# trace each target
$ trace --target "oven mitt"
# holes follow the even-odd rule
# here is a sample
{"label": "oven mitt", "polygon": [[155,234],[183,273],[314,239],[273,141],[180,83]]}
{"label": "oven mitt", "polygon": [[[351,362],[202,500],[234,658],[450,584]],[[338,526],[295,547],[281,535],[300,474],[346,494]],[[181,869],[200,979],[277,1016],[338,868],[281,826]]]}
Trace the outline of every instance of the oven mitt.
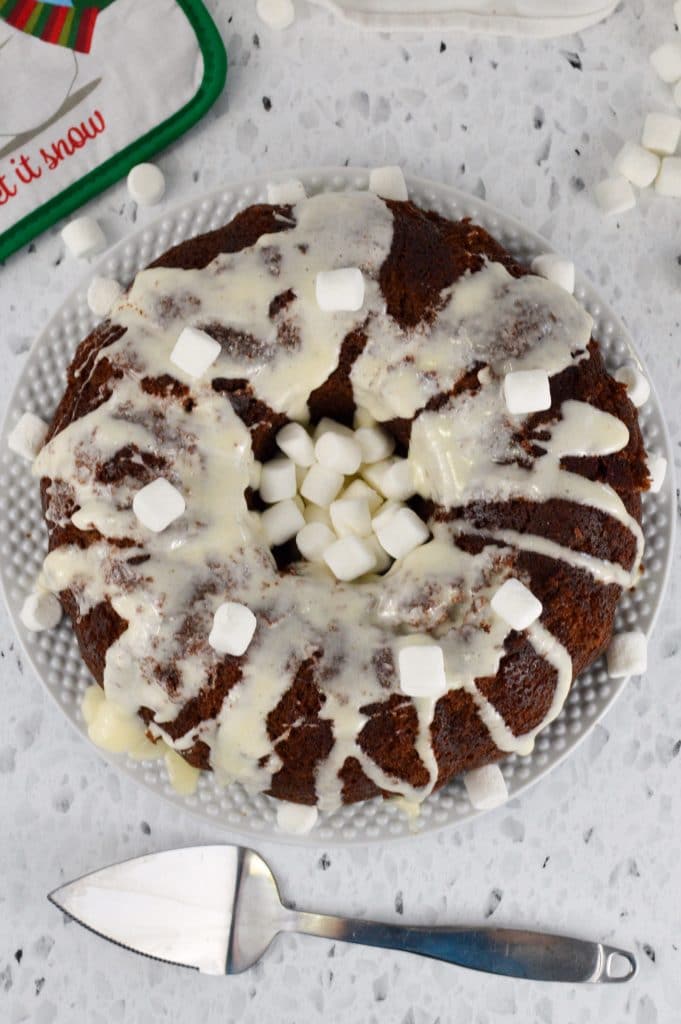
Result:
{"label": "oven mitt", "polygon": [[331,10],[343,19],[366,27],[383,30],[396,30],[451,29],[482,33],[543,37],[557,36],[577,32],[607,17],[616,8],[618,0],[565,0],[312,0]]}
{"label": "oven mitt", "polygon": [[187,130],[207,111],[223,89],[226,72],[226,54],[220,35],[200,0],[0,0],[0,260],[127,174],[131,167],[151,157]]}

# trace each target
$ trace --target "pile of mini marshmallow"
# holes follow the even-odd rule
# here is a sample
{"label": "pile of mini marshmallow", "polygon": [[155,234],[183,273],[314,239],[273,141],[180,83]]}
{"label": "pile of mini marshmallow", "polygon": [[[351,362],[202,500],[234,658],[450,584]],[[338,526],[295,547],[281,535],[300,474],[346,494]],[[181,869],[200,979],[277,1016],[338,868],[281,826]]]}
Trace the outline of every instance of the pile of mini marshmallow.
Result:
{"label": "pile of mini marshmallow", "polygon": [[[658,195],[681,198],[681,155],[676,155],[681,137],[681,117],[663,113],[649,113],[646,118],[640,143],[626,141],[614,159],[615,175],[600,182],[594,189],[594,195],[600,207],[608,214],[621,214],[636,206],[636,195],[632,186],[643,189],[653,185]],[[659,46],[650,56],[650,63],[662,81],[673,87],[673,99],[681,108],[681,42],[675,41]],[[681,29],[681,0],[674,4],[674,14],[677,26]]]}

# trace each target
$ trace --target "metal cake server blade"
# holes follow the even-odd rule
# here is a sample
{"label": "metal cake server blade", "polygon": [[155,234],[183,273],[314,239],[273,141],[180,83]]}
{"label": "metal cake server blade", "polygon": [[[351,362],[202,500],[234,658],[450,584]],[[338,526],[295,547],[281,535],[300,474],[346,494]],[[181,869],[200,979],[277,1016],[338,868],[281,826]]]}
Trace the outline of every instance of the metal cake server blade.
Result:
{"label": "metal cake server blade", "polygon": [[292,931],[331,939],[415,953],[479,971],[519,978],[576,983],[610,983],[631,980],[638,966],[632,953],[600,943],[524,930],[464,927],[413,927],[313,914],[288,908],[281,902],[275,878],[262,858],[250,849],[232,845],[211,845],[172,850],[132,859],[88,874],[53,891],[48,898],[77,922],[110,941],[147,956],[213,974],[235,974],[250,968],[262,957],[277,934]]}

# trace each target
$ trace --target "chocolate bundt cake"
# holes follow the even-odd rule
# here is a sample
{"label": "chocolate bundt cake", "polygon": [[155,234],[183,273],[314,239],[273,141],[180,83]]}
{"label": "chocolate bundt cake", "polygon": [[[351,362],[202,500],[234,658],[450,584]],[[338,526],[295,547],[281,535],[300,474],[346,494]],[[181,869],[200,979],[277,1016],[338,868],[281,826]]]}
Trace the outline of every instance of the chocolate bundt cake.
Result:
{"label": "chocolate bundt cake", "polygon": [[[142,719],[150,737],[163,739],[192,765],[283,800],[329,808],[381,794],[420,801],[455,775],[531,749],[537,732],[558,714],[575,679],[609,644],[618,598],[638,580],[643,549],[640,494],[649,486],[646,459],[635,408],[604,366],[590,317],[570,294],[523,266],[481,227],[366,192],[318,195],[291,205],[254,205],[217,230],[180,244],[140,272],[109,315],[79,346],[46,444],[36,462],[50,542],[43,577],[71,618],[83,659],[111,701]],[[413,485],[401,495],[382,491],[426,525],[427,540],[347,581],[329,571],[330,560],[304,560],[293,536],[279,542],[263,527],[265,502],[258,488],[260,466],[281,455],[276,435],[292,421],[313,432],[322,419],[328,429],[378,423],[394,450],[389,466],[408,466]],[[161,477],[185,500],[166,529],[148,524],[134,502],[138,492]],[[363,288],[359,310],[321,308],[318,274],[350,267]],[[230,653],[210,639],[223,605],[252,612],[254,631],[243,653]],[[408,687],[400,653],[420,646],[439,650],[446,686]],[[211,366],[198,376],[170,355],[187,326],[217,345]],[[494,595],[513,578],[541,612],[514,629]],[[549,380],[548,401],[535,412],[513,412],[510,384],[531,390]],[[330,522],[320,498],[316,517],[295,497],[300,522]],[[373,492],[382,490],[379,477],[364,472]]]}

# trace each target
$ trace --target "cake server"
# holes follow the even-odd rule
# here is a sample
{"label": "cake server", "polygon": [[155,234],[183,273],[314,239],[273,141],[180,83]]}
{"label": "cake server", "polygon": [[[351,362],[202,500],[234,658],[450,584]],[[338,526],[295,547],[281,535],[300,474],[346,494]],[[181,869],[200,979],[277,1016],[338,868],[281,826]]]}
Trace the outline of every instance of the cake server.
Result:
{"label": "cake server", "polygon": [[250,849],[232,845],[207,845],[171,850],[128,860],[86,875],[55,890],[48,898],[73,919],[106,939],[149,957],[213,974],[237,974],[256,964],[280,932],[297,932],[329,939],[409,952],[488,973],[535,980],[600,983],[620,982],[633,978],[637,964],[632,953],[596,942],[521,930],[466,927],[414,927],[309,913],[293,909],[281,903],[276,881],[264,860]]}

